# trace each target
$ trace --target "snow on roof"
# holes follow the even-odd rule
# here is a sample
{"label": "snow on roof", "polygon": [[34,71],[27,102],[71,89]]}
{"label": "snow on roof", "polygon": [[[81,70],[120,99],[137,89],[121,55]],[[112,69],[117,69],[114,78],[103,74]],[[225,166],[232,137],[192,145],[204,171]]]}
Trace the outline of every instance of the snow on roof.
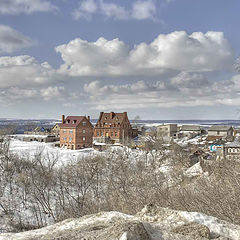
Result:
{"label": "snow on roof", "polygon": [[239,147],[240,149],[240,142],[236,141],[228,143],[227,144],[226,142],[225,147]]}
{"label": "snow on roof", "polygon": [[229,131],[232,127],[233,126],[221,125],[215,125],[211,126],[208,130],[209,131]]}
{"label": "snow on roof", "polygon": [[182,124],[181,131],[200,131],[201,130],[199,125],[183,125]]}

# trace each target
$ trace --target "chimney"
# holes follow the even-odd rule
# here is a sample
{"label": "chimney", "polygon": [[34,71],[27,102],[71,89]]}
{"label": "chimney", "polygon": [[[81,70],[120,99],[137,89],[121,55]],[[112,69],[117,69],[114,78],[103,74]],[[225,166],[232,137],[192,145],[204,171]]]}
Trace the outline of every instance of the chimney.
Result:
{"label": "chimney", "polygon": [[115,112],[110,112],[110,119],[113,119],[114,113]]}
{"label": "chimney", "polygon": [[62,124],[64,124],[65,120],[65,115],[62,115]]}
{"label": "chimney", "polygon": [[123,115],[127,117],[127,112],[123,112]]}
{"label": "chimney", "polygon": [[90,116],[87,117],[88,121],[90,121]]}

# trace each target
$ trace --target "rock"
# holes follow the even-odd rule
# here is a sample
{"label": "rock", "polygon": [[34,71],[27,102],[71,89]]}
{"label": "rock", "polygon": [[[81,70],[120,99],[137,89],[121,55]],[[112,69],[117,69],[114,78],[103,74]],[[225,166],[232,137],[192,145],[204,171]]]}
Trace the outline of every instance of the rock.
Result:
{"label": "rock", "polygon": [[193,239],[196,240],[204,238],[209,239],[210,239],[210,232],[209,228],[203,225],[198,223],[192,222],[193,223],[188,223],[177,227],[172,230],[174,233],[178,233],[179,234],[192,236]]}

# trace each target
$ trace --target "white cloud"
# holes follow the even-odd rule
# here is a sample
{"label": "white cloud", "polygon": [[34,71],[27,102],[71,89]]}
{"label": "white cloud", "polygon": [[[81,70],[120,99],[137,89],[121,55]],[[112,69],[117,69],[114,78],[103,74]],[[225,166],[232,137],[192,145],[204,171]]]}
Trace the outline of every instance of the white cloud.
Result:
{"label": "white cloud", "polygon": [[0,53],[3,52],[10,53],[23,48],[27,48],[32,46],[33,42],[31,39],[25,36],[21,33],[8,26],[4,25],[0,25]]}
{"label": "white cloud", "polygon": [[10,57],[9,56],[5,57],[0,57],[0,88],[15,86],[34,85],[38,85],[45,84],[49,82],[54,78],[55,70],[46,62],[40,64],[32,57],[25,55],[22,56]]}
{"label": "white cloud", "polygon": [[0,99],[5,99],[5,101],[9,103],[13,103],[18,101],[20,100],[35,99],[39,99],[47,101],[53,99],[61,99],[61,96],[65,95],[65,91],[64,87],[60,86],[50,86],[46,88],[28,88],[16,87],[12,87],[0,90]]}
{"label": "white cloud", "polygon": [[118,39],[108,40],[100,38],[95,42],[89,42],[78,38],[66,44],[56,47],[56,51],[61,54],[64,63],[60,68],[59,72],[73,76],[133,76],[144,75],[149,76],[162,74],[164,72],[169,71],[202,72],[231,69],[233,61],[233,52],[228,42],[224,37],[223,33],[219,32],[208,32],[205,34],[200,32],[196,32],[190,35],[183,31],[178,32],[173,32],[169,34],[160,34],[151,44],[143,43],[137,45],[131,50],[128,45]]}
{"label": "white cloud", "polygon": [[113,17],[115,19],[128,19],[130,17],[128,12],[125,7],[117,5],[118,4],[112,3],[106,3],[101,0],[100,3],[100,9],[103,14],[108,17]]}
{"label": "white cloud", "polygon": [[26,14],[30,14],[34,12],[45,12],[52,11],[57,9],[57,7],[52,4],[51,1],[47,0],[1,0],[0,7],[0,15],[17,15],[22,13]]}
{"label": "white cloud", "polygon": [[103,85],[105,84],[97,80],[84,85],[84,90],[91,103],[93,109],[103,110],[120,109],[158,108],[177,107],[181,106],[186,107],[203,106],[230,105],[235,106],[239,104],[240,96],[240,75],[236,75],[228,80],[218,81],[209,81],[204,74],[194,73],[187,73],[183,72],[168,80],[161,80],[150,83],[145,81],[140,81],[123,85],[113,84]]}
{"label": "white cloud", "polygon": [[78,19],[83,18],[89,19],[91,18],[91,14],[92,14],[96,12],[98,8],[97,4],[95,0],[86,0],[84,1],[83,1],[79,3],[79,7],[73,12],[73,15],[74,19]]}
{"label": "white cloud", "polygon": [[55,98],[61,96],[62,92],[63,90],[64,92],[64,87],[58,87],[56,86],[54,87],[51,86],[45,89],[41,89],[40,91],[41,95],[44,99],[45,100],[49,100],[53,98]]}
{"label": "white cloud", "polygon": [[139,20],[148,19],[154,19],[156,14],[156,8],[155,4],[152,0],[142,1],[139,0],[133,3],[132,16],[132,17]]}
{"label": "white cloud", "polygon": [[131,8],[111,2],[107,2],[103,0],[85,0],[79,3],[79,7],[73,12],[73,16],[75,20],[76,19],[84,18],[88,20],[92,19],[92,15],[97,13],[109,18],[112,18],[118,20],[122,20],[133,19],[138,20],[155,19],[157,10],[155,4],[153,0],[141,0],[133,1]]}

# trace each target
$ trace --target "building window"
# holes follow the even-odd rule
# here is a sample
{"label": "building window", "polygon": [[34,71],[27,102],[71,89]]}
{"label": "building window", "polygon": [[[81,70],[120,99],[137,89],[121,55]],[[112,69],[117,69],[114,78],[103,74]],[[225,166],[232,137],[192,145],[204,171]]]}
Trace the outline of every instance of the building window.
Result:
{"label": "building window", "polygon": [[67,139],[68,138],[64,137],[63,140],[66,141]]}
{"label": "building window", "polygon": [[69,130],[69,133],[72,134],[73,132],[73,130]]}
{"label": "building window", "polygon": [[220,131],[217,131],[217,135],[220,135]]}
{"label": "building window", "polygon": [[101,136],[103,136],[103,132],[101,130]]}
{"label": "building window", "polygon": [[66,130],[63,130],[63,133],[66,133]]}
{"label": "building window", "polygon": [[71,142],[72,141],[72,137],[69,137],[69,141]]}
{"label": "building window", "polygon": [[117,132],[115,132],[115,136],[117,136]]}
{"label": "building window", "polygon": [[112,131],[111,134],[112,137],[114,135]]}
{"label": "building window", "polygon": [[87,138],[83,137],[83,141],[87,140],[85,139]]}
{"label": "building window", "polygon": [[81,125],[86,126],[86,122],[85,121],[81,123],[83,124]]}
{"label": "building window", "polygon": [[97,136],[99,136],[99,132],[97,130]]}
{"label": "building window", "polygon": [[73,120],[73,124],[76,124],[77,121],[75,120]]}
{"label": "building window", "polygon": [[82,132],[83,132],[84,135],[86,132],[86,130],[84,128]]}

